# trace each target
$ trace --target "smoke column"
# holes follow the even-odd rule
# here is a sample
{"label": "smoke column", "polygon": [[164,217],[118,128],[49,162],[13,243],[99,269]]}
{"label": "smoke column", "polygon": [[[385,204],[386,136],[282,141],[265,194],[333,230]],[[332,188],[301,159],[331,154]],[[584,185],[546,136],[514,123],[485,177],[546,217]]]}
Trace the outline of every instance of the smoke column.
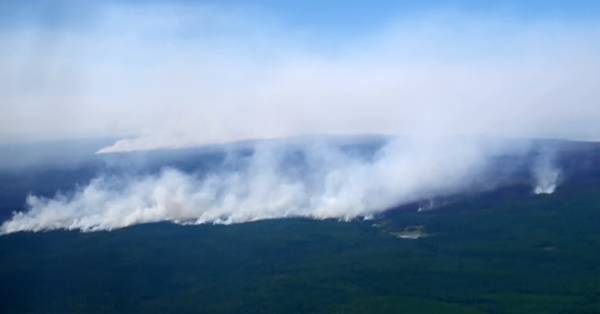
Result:
{"label": "smoke column", "polygon": [[532,169],[532,173],[534,181],[534,194],[550,194],[554,193],[559,183],[562,173],[562,172],[557,166],[555,160],[554,154],[546,154],[541,155],[537,160]]}

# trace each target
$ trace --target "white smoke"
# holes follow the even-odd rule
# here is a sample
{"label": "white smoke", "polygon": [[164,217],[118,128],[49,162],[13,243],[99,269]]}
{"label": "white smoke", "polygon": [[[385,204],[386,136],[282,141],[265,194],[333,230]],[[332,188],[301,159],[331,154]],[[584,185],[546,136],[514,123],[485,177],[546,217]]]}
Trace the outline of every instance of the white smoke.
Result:
{"label": "white smoke", "polygon": [[12,218],[2,224],[0,232],[4,234],[21,231],[35,231],[61,229],[88,231],[110,230],[136,224],[164,221],[182,224],[196,224],[209,223],[228,224],[283,217],[308,217],[318,219],[332,218],[346,220],[371,216],[393,206],[418,201],[425,198],[457,193],[472,186],[486,165],[486,155],[477,143],[463,141],[421,140],[409,143],[393,141],[385,145],[369,158],[357,156],[344,151],[337,146],[314,142],[298,145],[294,148],[304,155],[304,166],[284,161],[290,146],[270,143],[257,145],[251,157],[230,156],[226,161],[240,166],[229,170],[211,171],[202,175],[184,173],[174,169],[165,169],[158,174],[131,178],[100,176],[68,196],[60,194],[51,199],[35,196],[27,197],[27,211],[14,213]]}
{"label": "white smoke", "polygon": [[[100,6],[87,27],[60,27],[46,30],[37,26],[3,29],[0,34],[7,49],[0,49],[0,137],[71,137],[132,135],[98,151],[104,153],[187,147],[203,144],[315,134],[407,134],[419,136],[485,135],[598,139],[600,132],[598,74],[600,70],[598,22],[567,23],[550,19],[531,24],[487,15],[429,13],[379,24],[363,35],[334,38],[318,29],[296,29],[262,13],[200,5],[164,5],[139,7],[116,5]],[[391,206],[451,194],[469,187],[485,165],[487,151],[470,142],[419,140],[410,148],[392,142],[372,159],[354,157],[327,145],[303,146],[309,164],[299,173],[283,162],[283,147],[260,147],[247,166],[237,171],[215,172],[202,176],[167,169],[159,174],[133,178],[100,176],[71,195],[58,195],[51,199],[29,196],[26,209],[2,225],[0,232],[59,229],[108,230],[143,222],[168,221],[179,223],[232,223],[287,216],[348,219],[373,215]],[[535,193],[552,193],[561,175],[557,169],[543,164],[532,173],[536,179]]]}
{"label": "white smoke", "polygon": [[553,154],[542,154],[537,160],[533,166],[532,171],[534,182],[534,194],[550,194],[554,193],[560,181],[562,175],[562,171],[556,164],[555,158]]}

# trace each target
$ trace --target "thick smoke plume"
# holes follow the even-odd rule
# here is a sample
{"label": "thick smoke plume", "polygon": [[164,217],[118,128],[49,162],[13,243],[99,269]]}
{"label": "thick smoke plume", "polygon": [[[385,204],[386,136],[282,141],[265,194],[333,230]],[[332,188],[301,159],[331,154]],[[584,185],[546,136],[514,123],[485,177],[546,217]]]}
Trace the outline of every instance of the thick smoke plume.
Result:
{"label": "thick smoke plume", "polygon": [[[404,135],[418,137],[412,144],[390,143],[368,158],[350,154],[329,143],[294,146],[303,158],[301,165],[289,161],[291,148],[284,145],[260,145],[251,156],[234,156],[226,161],[232,165],[196,174],[168,168],[159,173],[130,176],[101,175],[76,191],[49,198],[30,196],[24,212],[19,212],[1,226],[0,232],[59,229],[108,230],[145,222],[168,221],[179,223],[232,223],[288,216],[347,219],[370,216],[396,205],[462,192],[489,180],[481,179],[487,166],[489,150],[474,142],[430,139],[457,136],[544,137],[598,140],[600,132],[599,78],[600,64],[600,30],[597,21],[568,22],[551,19],[526,24],[518,19],[441,10],[389,19],[360,34],[332,36],[318,25],[296,26],[280,22],[277,15],[235,7],[201,4],[156,4],[140,7],[127,4],[101,4],[92,7],[85,23],[60,25],[17,23],[0,32],[5,49],[0,49],[0,139],[80,138],[103,135],[122,139],[99,149],[98,154],[182,148],[255,139],[269,139],[318,134],[339,135],[368,134]],[[553,193],[562,175],[548,160],[534,167],[535,193]]]}
{"label": "thick smoke plume", "polygon": [[479,145],[462,141],[419,140],[412,142],[391,141],[371,154],[362,154],[346,151],[338,146],[321,142],[290,145],[267,143],[258,144],[251,155],[231,153],[224,161],[222,166],[204,173],[186,173],[172,168],[164,169],[160,173],[129,177],[101,176],[69,195],[60,194],[51,199],[35,196],[27,197],[27,211],[15,213],[11,219],[2,224],[0,232],[4,234],[20,231],[34,231],[60,229],[91,231],[116,229],[136,224],[164,221],[182,224],[196,224],[209,223],[228,224],[283,217],[308,217],[318,219],[334,218],[342,220],[369,217],[393,206],[463,191],[473,185],[486,165],[486,155]]}

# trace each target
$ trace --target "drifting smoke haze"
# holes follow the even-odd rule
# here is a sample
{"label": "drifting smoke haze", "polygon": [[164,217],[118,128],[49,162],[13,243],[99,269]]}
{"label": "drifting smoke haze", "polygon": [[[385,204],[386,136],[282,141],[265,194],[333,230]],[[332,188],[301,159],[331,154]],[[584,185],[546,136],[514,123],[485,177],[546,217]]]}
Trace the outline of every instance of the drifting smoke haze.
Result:
{"label": "drifting smoke haze", "polygon": [[315,134],[405,134],[419,136],[445,136],[467,134],[531,137],[541,136],[598,139],[600,127],[596,121],[600,113],[598,83],[600,30],[596,21],[583,20],[564,24],[560,20],[518,21],[498,15],[482,16],[476,13],[436,10],[419,14],[391,16],[360,32],[331,37],[318,28],[289,24],[266,12],[243,7],[236,8],[197,4],[149,4],[135,6],[109,3],[86,6],[72,14],[87,14],[79,28],[68,24],[45,28],[41,25],[16,26],[1,29],[3,45],[12,48],[0,50],[0,96],[3,100],[0,130],[4,137],[29,138],[103,136],[130,136],[100,150],[104,153],[182,147],[249,139],[274,138]]}
{"label": "drifting smoke haze", "polygon": [[[102,154],[178,148],[251,139],[264,139],[316,134],[402,134],[410,138],[409,145],[391,141],[369,158],[351,155],[328,143],[258,145],[250,157],[232,155],[226,162],[238,165],[233,169],[219,168],[200,175],[167,168],[157,174],[129,176],[100,175],[88,184],[52,198],[28,196],[26,209],[2,224],[1,233],[58,229],[109,230],[141,223],[167,221],[184,224],[233,223],[284,217],[334,218],[345,220],[374,215],[394,206],[467,191],[484,182],[492,186],[496,180],[485,176],[490,156],[499,151],[514,151],[515,147],[497,147],[468,139],[473,135],[525,137],[539,136],[598,140],[600,136],[599,73],[600,30],[595,20],[564,24],[557,20],[531,22],[450,11],[391,18],[362,33],[329,39],[315,29],[286,24],[264,12],[249,9],[223,10],[219,6],[147,4],[139,8],[109,4],[98,6],[85,24],[75,29],[63,25],[45,30],[34,27],[9,27],[0,33],[5,44],[13,48],[0,50],[0,96],[3,100],[0,130],[3,137],[28,138],[102,136],[121,136],[120,140],[97,151]],[[560,171],[542,157],[533,170],[535,193],[552,193],[559,182]],[[298,150],[304,158],[301,166],[285,162],[290,150]]]}

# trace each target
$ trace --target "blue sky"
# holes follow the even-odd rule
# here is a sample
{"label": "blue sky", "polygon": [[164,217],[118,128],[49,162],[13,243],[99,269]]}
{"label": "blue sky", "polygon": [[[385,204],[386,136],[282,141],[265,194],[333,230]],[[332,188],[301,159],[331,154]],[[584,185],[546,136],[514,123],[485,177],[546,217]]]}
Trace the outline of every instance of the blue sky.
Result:
{"label": "blue sky", "polygon": [[317,28],[328,30],[334,33],[345,33],[349,30],[358,31],[371,28],[396,18],[436,12],[460,12],[485,16],[489,15],[512,19],[521,22],[533,22],[541,20],[552,20],[565,22],[597,19],[600,15],[600,2],[594,1],[529,0],[525,1],[513,0],[498,1],[476,0],[444,1],[400,1],[378,0],[371,1],[347,0],[334,0],[320,1],[316,0],[296,1],[263,0],[193,1],[130,0],[118,1],[19,1],[1,0],[0,5],[0,17],[5,26],[36,24],[47,26],[58,26],[77,27],[85,24],[96,16],[98,8],[110,4],[123,4],[139,7],[160,4],[178,4],[194,6],[209,6],[220,7],[226,10],[256,10],[275,17],[282,22],[296,27]]}

